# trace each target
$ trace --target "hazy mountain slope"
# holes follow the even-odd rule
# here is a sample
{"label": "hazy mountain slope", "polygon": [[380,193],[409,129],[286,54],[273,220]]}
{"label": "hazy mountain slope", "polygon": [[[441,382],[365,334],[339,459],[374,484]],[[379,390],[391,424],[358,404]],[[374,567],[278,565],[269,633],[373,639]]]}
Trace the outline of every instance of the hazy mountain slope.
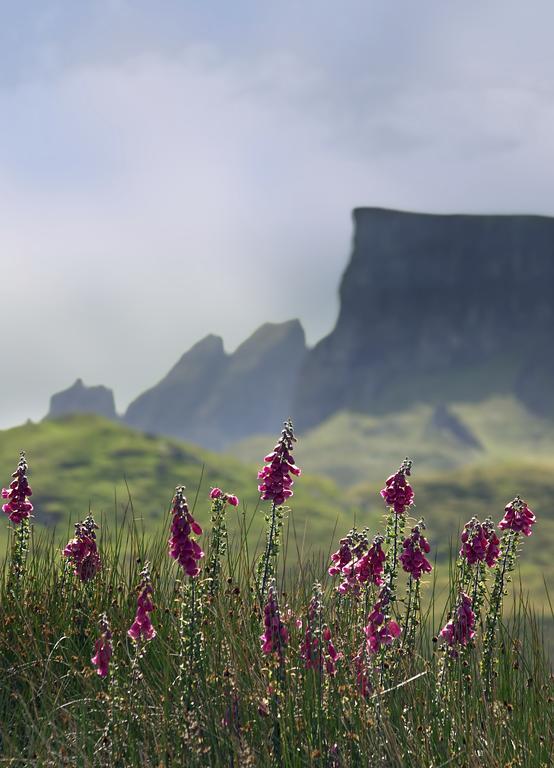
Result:
{"label": "hazy mountain slope", "polygon": [[194,440],[197,429],[196,420],[193,418],[217,384],[224,372],[228,361],[221,338],[210,334],[200,341],[184,354],[176,364],[160,382],[142,394],[130,404],[124,416],[125,422],[131,426],[155,434],[164,434],[184,438],[188,432],[190,440]]}
{"label": "hazy mountain slope", "polygon": [[[334,415],[313,429],[303,434],[302,446],[307,470],[328,475],[344,487],[364,481],[377,482],[384,478],[403,456],[408,455],[415,458],[418,476],[433,474],[468,465],[492,465],[509,460],[517,461],[535,459],[540,462],[554,460],[554,423],[531,414],[514,396],[493,397],[480,403],[454,403],[446,408],[420,404],[395,412],[373,416],[343,412]],[[231,446],[232,454],[244,461],[250,461],[269,440],[264,436],[255,436]]]}
{"label": "hazy mountain slope", "polygon": [[278,431],[282,422],[290,413],[298,372],[306,353],[304,332],[297,319],[286,323],[263,325],[230,356],[225,353],[221,338],[209,335],[186,353],[164,379],[131,403],[123,419],[130,425],[155,434],[171,435],[217,449],[247,435],[267,430]]}

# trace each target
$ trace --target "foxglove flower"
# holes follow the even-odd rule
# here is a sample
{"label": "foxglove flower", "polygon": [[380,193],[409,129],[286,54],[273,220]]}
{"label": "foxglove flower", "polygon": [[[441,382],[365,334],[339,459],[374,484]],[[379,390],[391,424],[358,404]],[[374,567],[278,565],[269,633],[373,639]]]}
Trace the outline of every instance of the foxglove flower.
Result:
{"label": "foxglove flower", "polygon": [[421,532],[425,527],[422,519],[417,525],[413,527],[410,536],[404,539],[402,552],[400,558],[404,571],[417,581],[421,578],[422,574],[431,572],[432,567],[425,555],[430,552],[430,546],[427,540]]}
{"label": "foxglove flower", "polygon": [[472,599],[466,594],[461,592],[459,598],[454,617],[450,619],[441,631],[440,635],[446,642],[449,647],[451,655],[457,656],[457,648],[460,646],[467,646],[473,639],[475,635],[475,617],[472,607]]}
{"label": "foxglove flower", "polygon": [[522,533],[526,536],[530,536],[532,532],[531,527],[536,523],[536,518],[533,512],[529,508],[526,502],[518,496],[505,507],[505,514],[499,525],[500,530],[510,530],[517,533]]}
{"label": "foxglove flower", "polygon": [[499,558],[500,552],[500,540],[496,534],[492,520],[488,519],[482,524],[485,530],[488,538],[488,543],[486,551],[485,560],[486,565],[490,568],[493,568]]}
{"label": "foxglove flower", "polygon": [[401,629],[397,622],[387,617],[387,609],[390,602],[390,593],[387,587],[383,587],[375,604],[368,617],[368,622],[364,629],[364,633],[366,637],[367,650],[371,654],[377,653],[383,645],[390,645],[401,633]]}
{"label": "foxglove flower", "polygon": [[204,557],[204,553],[196,541],[192,538],[191,534],[201,535],[203,530],[190,513],[184,493],[184,486],[177,486],[172,504],[172,512],[171,535],[169,541],[169,555],[178,561],[185,573],[191,577],[197,576],[200,570],[198,566],[199,560]]}
{"label": "foxglove flower", "polygon": [[336,673],[336,668],[337,662],[343,658],[343,654],[337,651],[332,640],[331,630],[328,626],[324,626],[322,632],[323,641],[325,645],[325,667],[327,674],[333,677]]}
{"label": "foxglove flower", "polygon": [[209,496],[212,501],[211,507],[212,511],[211,519],[212,525],[208,562],[205,568],[205,573],[209,581],[209,593],[213,597],[219,588],[222,567],[221,563],[227,549],[227,531],[225,518],[228,504],[232,506],[237,506],[239,502],[235,495],[224,493],[221,489],[216,487],[211,490]]}
{"label": "foxglove flower", "polygon": [[356,686],[363,698],[367,699],[372,691],[370,676],[366,655],[366,643],[362,643],[361,647],[356,655],[353,659],[354,672],[356,680]]}
{"label": "foxglove flower", "polygon": [[386,503],[398,515],[403,515],[406,511],[414,502],[414,493],[406,478],[410,476],[412,463],[409,459],[405,459],[397,473],[389,477],[386,481],[385,487],[380,492]]}
{"label": "foxglove flower", "polygon": [[485,697],[490,700],[492,692],[493,671],[495,663],[494,652],[496,641],[496,629],[502,615],[506,581],[509,573],[514,570],[517,558],[519,533],[529,537],[536,520],[534,513],[530,510],[526,502],[517,495],[514,500],[506,505],[504,517],[499,524],[499,528],[505,532],[502,537],[501,552],[495,570],[495,578],[489,602],[483,646],[482,669],[485,685]]}
{"label": "foxglove flower", "polygon": [[360,586],[356,577],[354,560],[347,565],[343,567],[342,571],[343,581],[338,585],[337,590],[339,594],[344,595],[349,593],[357,597],[360,595]]}
{"label": "foxglove flower", "polygon": [[275,586],[275,582],[272,582],[269,587],[267,600],[264,610],[264,632],[260,637],[262,652],[267,655],[275,653],[282,659],[283,657],[283,650],[287,646],[289,638],[289,633],[287,628],[282,621],[280,615]]}
{"label": "foxglove flower", "polygon": [[105,612],[99,618],[100,637],[96,640],[94,648],[95,653],[91,660],[92,664],[97,667],[97,674],[102,677],[106,677],[108,674],[109,663],[113,652],[112,641],[112,634]]}
{"label": "foxglove flower", "polygon": [[152,587],[149,569],[149,563],[147,562],[140,574],[141,578],[135,618],[127,633],[134,641],[138,641],[142,638],[145,641],[151,640],[156,636],[156,632],[151,622],[150,615],[154,609],[152,598]]}
{"label": "foxglove flower", "polygon": [[95,530],[99,529],[90,513],[85,520],[75,524],[75,535],[67,544],[63,551],[63,555],[73,567],[74,573],[81,581],[86,582],[92,580],[101,568],[101,560],[97,549],[96,536]]}
{"label": "foxglove flower", "polygon": [[211,500],[220,499],[224,502],[236,507],[239,503],[239,499],[236,495],[224,493],[220,488],[214,487],[210,492],[209,497]]}
{"label": "foxglove flower", "polygon": [[331,555],[332,564],[328,570],[329,575],[333,576],[343,572],[343,568],[351,562],[352,556],[351,546],[348,537],[347,537],[340,540],[340,545],[338,550]]}
{"label": "foxglove flower", "polygon": [[378,578],[381,558],[380,549],[382,539],[378,536],[368,552],[368,546],[367,528],[360,532],[356,528],[352,528],[346,537],[341,539],[339,549],[331,555],[332,563],[328,570],[329,575],[342,575],[343,581],[337,586],[337,591],[341,594],[350,593],[358,597],[360,590],[360,585],[370,580],[372,568],[376,567],[376,578]]}
{"label": "foxglove flower", "polygon": [[259,483],[258,489],[261,494],[261,500],[272,500],[271,512],[266,515],[267,528],[265,549],[258,562],[257,569],[257,585],[261,603],[265,600],[267,585],[275,573],[280,543],[280,539],[285,511],[282,506],[286,500],[293,495],[291,474],[298,476],[302,473],[296,465],[291,452],[295,439],[292,421],[289,419],[284,425],[280,438],[275,446],[273,451],[264,458],[267,463],[258,474]]}
{"label": "foxglove flower", "polygon": [[319,583],[314,586],[314,592],[308,608],[308,614],[304,640],[300,647],[300,656],[305,662],[306,669],[318,668],[321,664],[321,654],[319,638],[318,636],[321,619],[321,589]]}
{"label": "foxglove flower", "polygon": [[291,475],[299,476],[301,472],[300,468],[295,465],[294,458],[291,453],[293,445],[296,440],[294,434],[292,421],[289,419],[284,425],[281,436],[271,453],[264,458],[266,464],[258,474],[259,483],[258,488],[262,500],[271,500],[275,506],[280,506],[293,495],[292,487],[293,483]]}
{"label": "foxglove flower", "polygon": [[461,537],[462,544],[460,550],[460,556],[467,561],[468,565],[473,565],[479,562],[485,562],[489,567],[493,567],[498,557],[500,549],[500,542],[494,530],[494,526],[490,517],[482,523],[474,516],[464,527]]}
{"label": "foxglove flower", "polygon": [[30,516],[33,510],[33,506],[29,499],[32,494],[32,490],[30,486],[26,475],[28,468],[24,451],[21,451],[17,469],[12,475],[12,480],[7,488],[2,488],[1,493],[1,497],[8,500],[2,507],[2,511],[8,516],[11,522],[17,525]]}
{"label": "foxglove flower", "polygon": [[308,609],[308,618],[304,640],[300,647],[300,656],[305,662],[306,669],[324,670],[331,676],[336,675],[336,665],[343,655],[337,651],[332,641],[331,631],[327,625],[322,625],[322,617],[321,588],[320,584],[314,584],[314,593]]}
{"label": "foxglove flower", "polygon": [[358,560],[354,569],[357,580],[361,584],[371,583],[380,586],[383,582],[382,574],[383,575],[385,559],[385,553],[382,548],[383,537],[378,535],[373,540],[373,542],[367,553]]}

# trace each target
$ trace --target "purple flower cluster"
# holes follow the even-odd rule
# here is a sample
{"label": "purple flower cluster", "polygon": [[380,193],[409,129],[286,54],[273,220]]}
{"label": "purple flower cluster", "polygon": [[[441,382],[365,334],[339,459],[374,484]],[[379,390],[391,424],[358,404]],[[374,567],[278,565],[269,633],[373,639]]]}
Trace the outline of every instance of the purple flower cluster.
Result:
{"label": "purple flower cluster", "polygon": [[99,622],[100,632],[100,637],[96,640],[94,648],[94,655],[91,659],[92,664],[97,667],[97,674],[102,677],[106,677],[108,673],[108,669],[113,650],[112,643],[112,633],[105,613],[100,616]]}
{"label": "purple flower cluster", "polygon": [[343,655],[337,651],[332,641],[331,631],[327,625],[323,626],[319,634],[318,627],[321,616],[321,604],[319,599],[315,594],[310,603],[308,611],[308,620],[305,632],[304,640],[300,647],[300,656],[305,662],[306,669],[322,670],[324,668],[328,675],[332,676],[336,675],[336,665]]}
{"label": "purple flower cluster", "polygon": [[430,546],[427,540],[421,532],[425,527],[422,519],[417,525],[413,527],[409,536],[404,539],[403,544],[403,549],[400,558],[404,571],[408,573],[414,580],[419,580],[424,572],[429,574],[433,568],[425,556],[430,552]]}
{"label": "purple flower cluster", "polygon": [[293,482],[291,475],[299,476],[301,472],[300,468],[295,465],[294,458],[291,453],[293,444],[296,440],[294,434],[292,421],[289,419],[284,425],[280,438],[272,452],[264,458],[265,465],[258,474],[259,483],[258,487],[262,500],[271,500],[275,506],[281,506],[293,493],[292,488]]}
{"label": "purple flower cluster", "polygon": [[375,536],[371,545],[368,550],[358,561],[355,566],[355,572],[357,580],[361,584],[366,584],[370,583],[380,586],[383,582],[382,576],[384,569],[385,557],[385,553],[382,548],[383,537],[379,535]]}
{"label": "purple flower cluster", "polygon": [[440,635],[446,642],[450,649],[451,655],[457,656],[457,646],[467,646],[470,641],[475,637],[475,617],[472,607],[472,599],[466,594],[461,591],[454,617],[450,619],[441,631]]}
{"label": "purple flower cluster", "polygon": [[368,698],[372,690],[370,674],[367,661],[366,642],[363,642],[357,653],[352,659],[357,688],[363,698]]}
{"label": "purple flower cluster", "polygon": [[494,530],[494,525],[490,517],[482,523],[474,516],[464,527],[461,537],[462,544],[459,553],[462,558],[466,560],[469,565],[473,565],[479,562],[485,562],[487,566],[492,568],[495,564],[498,558],[500,550],[500,541]]}
{"label": "purple flower cluster", "polygon": [[325,668],[328,675],[333,676],[336,674],[336,665],[339,660],[342,659],[342,653],[338,652],[333,644],[331,632],[329,627],[324,626],[322,632],[322,638],[325,645]]}
{"label": "purple flower cluster", "polygon": [[101,566],[101,559],[97,549],[96,536],[95,532],[98,527],[90,513],[84,521],[75,524],[75,535],[67,544],[63,550],[63,555],[73,567],[74,573],[81,581],[86,582],[92,580],[100,570]]}
{"label": "purple flower cluster", "polygon": [[526,536],[530,536],[532,532],[531,527],[536,523],[536,518],[533,512],[529,508],[526,502],[518,496],[511,502],[505,507],[505,514],[499,525],[500,530],[510,530],[518,533],[522,533]]}
{"label": "purple flower cluster", "polygon": [[373,654],[377,653],[383,645],[390,645],[401,633],[401,629],[397,622],[387,618],[387,608],[390,602],[390,593],[387,587],[383,587],[381,591],[378,599],[368,617],[368,622],[364,629],[368,654]]}
{"label": "purple flower cluster", "polygon": [[145,641],[153,639],[156,635],[156,632],[151,622],[150,613],[155,609],[151,597],[153,591],[151,581],[148,562],[140,573],[141,578],[135,618],[127,633],[135,642],[142,638]]}
{"label": "purple flower cluster", "polygon": [[351,563],[353,557],[352,552],[351,533],[348,536],[340,540],[339,545],[340,543],[339,549],[331,555],[332,564],[328,570],[329,575],[333,576],[342,573],[344,567]]}
{"label": "purple flower cluster", "polygon": [[224,493],[219,487],[215,487],[210,490],[209,498],[213,500],[218,499],[231,505],[236,507],[239,503],[239,499],[236,495]]}
{"label": "purple flower cluster", "polygon": [[184,486],[177,486],[172,504],[172,512],[171,535],[169,541],[169,555],[177,560],[188,576],[193,577],[197,576],[200,570],[197,564],[204,554],[197,542],[191,537],[191,533],[202,535],[202,528],[195,520],[189,511],[186,498],[184,494]]}
{"label": "purple flower cluster", "polygon": [[383,537],[377,535],[370,546],[365,531],[360,533],[356,529],[352,529],[345,538],[341,539],[339,549],[331,555],[332,563],[328,570],[329,575],[340,575],[344,578],[337,588],[340,594],[352,593],[358,595],[360,591],[360,585],[369,584],[381,585],[383,581],[382,576],[384,568],[385,554],[382,548]]}
{"label": "purple flower cluster", "polygon": [[316,632],[318,623],[320,619],[321,604],[318,598],[314,595],[310,603],[308,610],[308,619],[303,642],[300,647],[300,656],[305,662],[306,669],[315,669],[321,667],[322,662],[322,658],[319,640]]}
{"label": "purple flower cluster", "polygon": [[404,515],[408,507],[414,503],[414,493],[406,478],[410,476],[412,463],[409,459],[405,459],[397,473],[389,477],[386,481],[385,487],[380,492],[386,503],[398,515]]}
{"label": "purple flower cluster", "polygon": [[275,585],[273,582],[269,587],[267,600],[264,610],[264,632],[260,637],[262,652],[267,655],[275,653],[282,659],[283,654],[283,649],[287,646],[289,638],[289,633],[287,628],[281,620],[277,599]]}
{"label": "purple flower cluster", "polygon": [[28,518],[33,510],[33,505],[28,499],[32,494],[31,486],[30,488],[26,474],[28,469],[24,451],[21,451],[17,470],[10,476],[13,478],[8,488],[2,488],[1,493],[1,498],[9,500],[2,507],[2,511],[7,515],[12,523],[17,524]]}

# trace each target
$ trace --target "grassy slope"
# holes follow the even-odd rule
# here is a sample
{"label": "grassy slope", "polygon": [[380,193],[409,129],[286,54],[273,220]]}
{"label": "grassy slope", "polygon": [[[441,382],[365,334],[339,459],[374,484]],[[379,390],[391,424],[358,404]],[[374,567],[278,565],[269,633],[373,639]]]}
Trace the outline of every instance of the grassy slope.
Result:
{"label": "grassy slope", "polygon": [[[425,468],[433,471],[451,468],[461,462],[471,461],[477,452],[473,449],[467,449],[448,436],[427,434],[427,424],[432,412],[431,407],[423,405],[402,413],[378,417],[342,412],[337,414],[304,436],[302,440],[302,450],[305,457],[304,463],[308,471],[317,471],[331,477],[338,483],[346,487],[365,480],[383,480],[406,454],[417,458],[418,472]],[[233,453],[243,460],[248,461],[268,439],[264,436],[255,436],[239,443],[233,447]]]}
{"label": "grassy slope", "polygon": [[[94,416],[80,415],[27,425],[0,432],[0,482],[5,485],[16,465],[19,449],[26,449],[30,470],[30,481],[34,492],[35,522],[58,526],[62,539],[68,528],[68,522],[84,518],[90,506],[97,517],[113,519],[115,507],[122,514],[128,504],[127,484],[131,493],[135,518],[143,522],[147,534],[167,524],[167,510],[176,484],[186,484],[191,505],[200,486],[197,516],[201,523],[208,523],[209,505],[206,500],[210,487],[217,485],[240,496],[243,507],[253,513],[258,502],[256,465],[243,464],[231,457],[224,457],[175,440],[148,436],[121,425]],[[330,543],[337,514],[349,519],[354,515],[341,491],[327,478],[305,475],[295,487],[294,508],[298,511],[294,519],[300,531],[309,519],[312,531],[317,531],[317,541]],[[256,540],[265,523],[261,509],[252,528],[252,538]],[[272,437],[262,450],[261,457],[271,449],[275,441]],[[0,537],[5,537],[6,525],[0,525]]]}

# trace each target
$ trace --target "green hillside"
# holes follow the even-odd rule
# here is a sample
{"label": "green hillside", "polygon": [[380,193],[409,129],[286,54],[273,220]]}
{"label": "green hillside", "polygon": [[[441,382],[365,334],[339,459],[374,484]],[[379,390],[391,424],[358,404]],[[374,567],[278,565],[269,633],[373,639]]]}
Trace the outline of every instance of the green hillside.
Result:
{"label": "green hillside", "polygon": [[[231,457],[218,455],[172,439],[153,437],[96,416],[80,415],[28,424],[0,432],[0,482],[5,486],[17,463],[20,449],[26,450],[30,471],[36,525],[56,526],[62,539],[68,529],[68,521],[75,521],[85,516],[90,506],[97,519],[102,516],[113,525],[116,509],[120,519],[128,505],[130,493],[134,517],[147,532],[158,532],[163,525],[168,525],[167,513],[173,490],[177,484],[185,484],[191,506],[198,490],[197,516],[201,523],[208,522],[209,508],[207,496],[211,487],[217,485],[238,495],[242,503],[240,509],[252,514],[258,505],[257,470],[263,457],[273,447],[275,436],[269,438],[256,464],[244,464]],[[307,522],[317,541],[330,543],[337,516],[350,519],[355,513],[331,479],[305,474],[296,485],[292,506],[295,511],[295,524],[301,535]],[[254,541],[263,529],[264,514],[261,508],[253,519],[252,536]],[[5,537],[7,524],[0,525],[0,537]]]}
{"label": "green hillside", "polygon": [[[437,418],[437,410],[428,405],[416,405],[406,410],[375,416],[345,412],[336,414],[301,437],[304,465],[308,471],[327,475],[346,488],[360,482],[379,482],[399,463],[399,458],[408,455],[416,460],[417,473],[419,477],[441,473],[458,467],[493,465],[507,461],[536,460],[541,463],[554,460],[554,422],[534,416],[514,397],[493,397],[480,403],[453,403],[448,405],[448,418]],[[242,460],[249,461],[259,454],[269,437],[255,436],[233,445],[232,454]]]}

